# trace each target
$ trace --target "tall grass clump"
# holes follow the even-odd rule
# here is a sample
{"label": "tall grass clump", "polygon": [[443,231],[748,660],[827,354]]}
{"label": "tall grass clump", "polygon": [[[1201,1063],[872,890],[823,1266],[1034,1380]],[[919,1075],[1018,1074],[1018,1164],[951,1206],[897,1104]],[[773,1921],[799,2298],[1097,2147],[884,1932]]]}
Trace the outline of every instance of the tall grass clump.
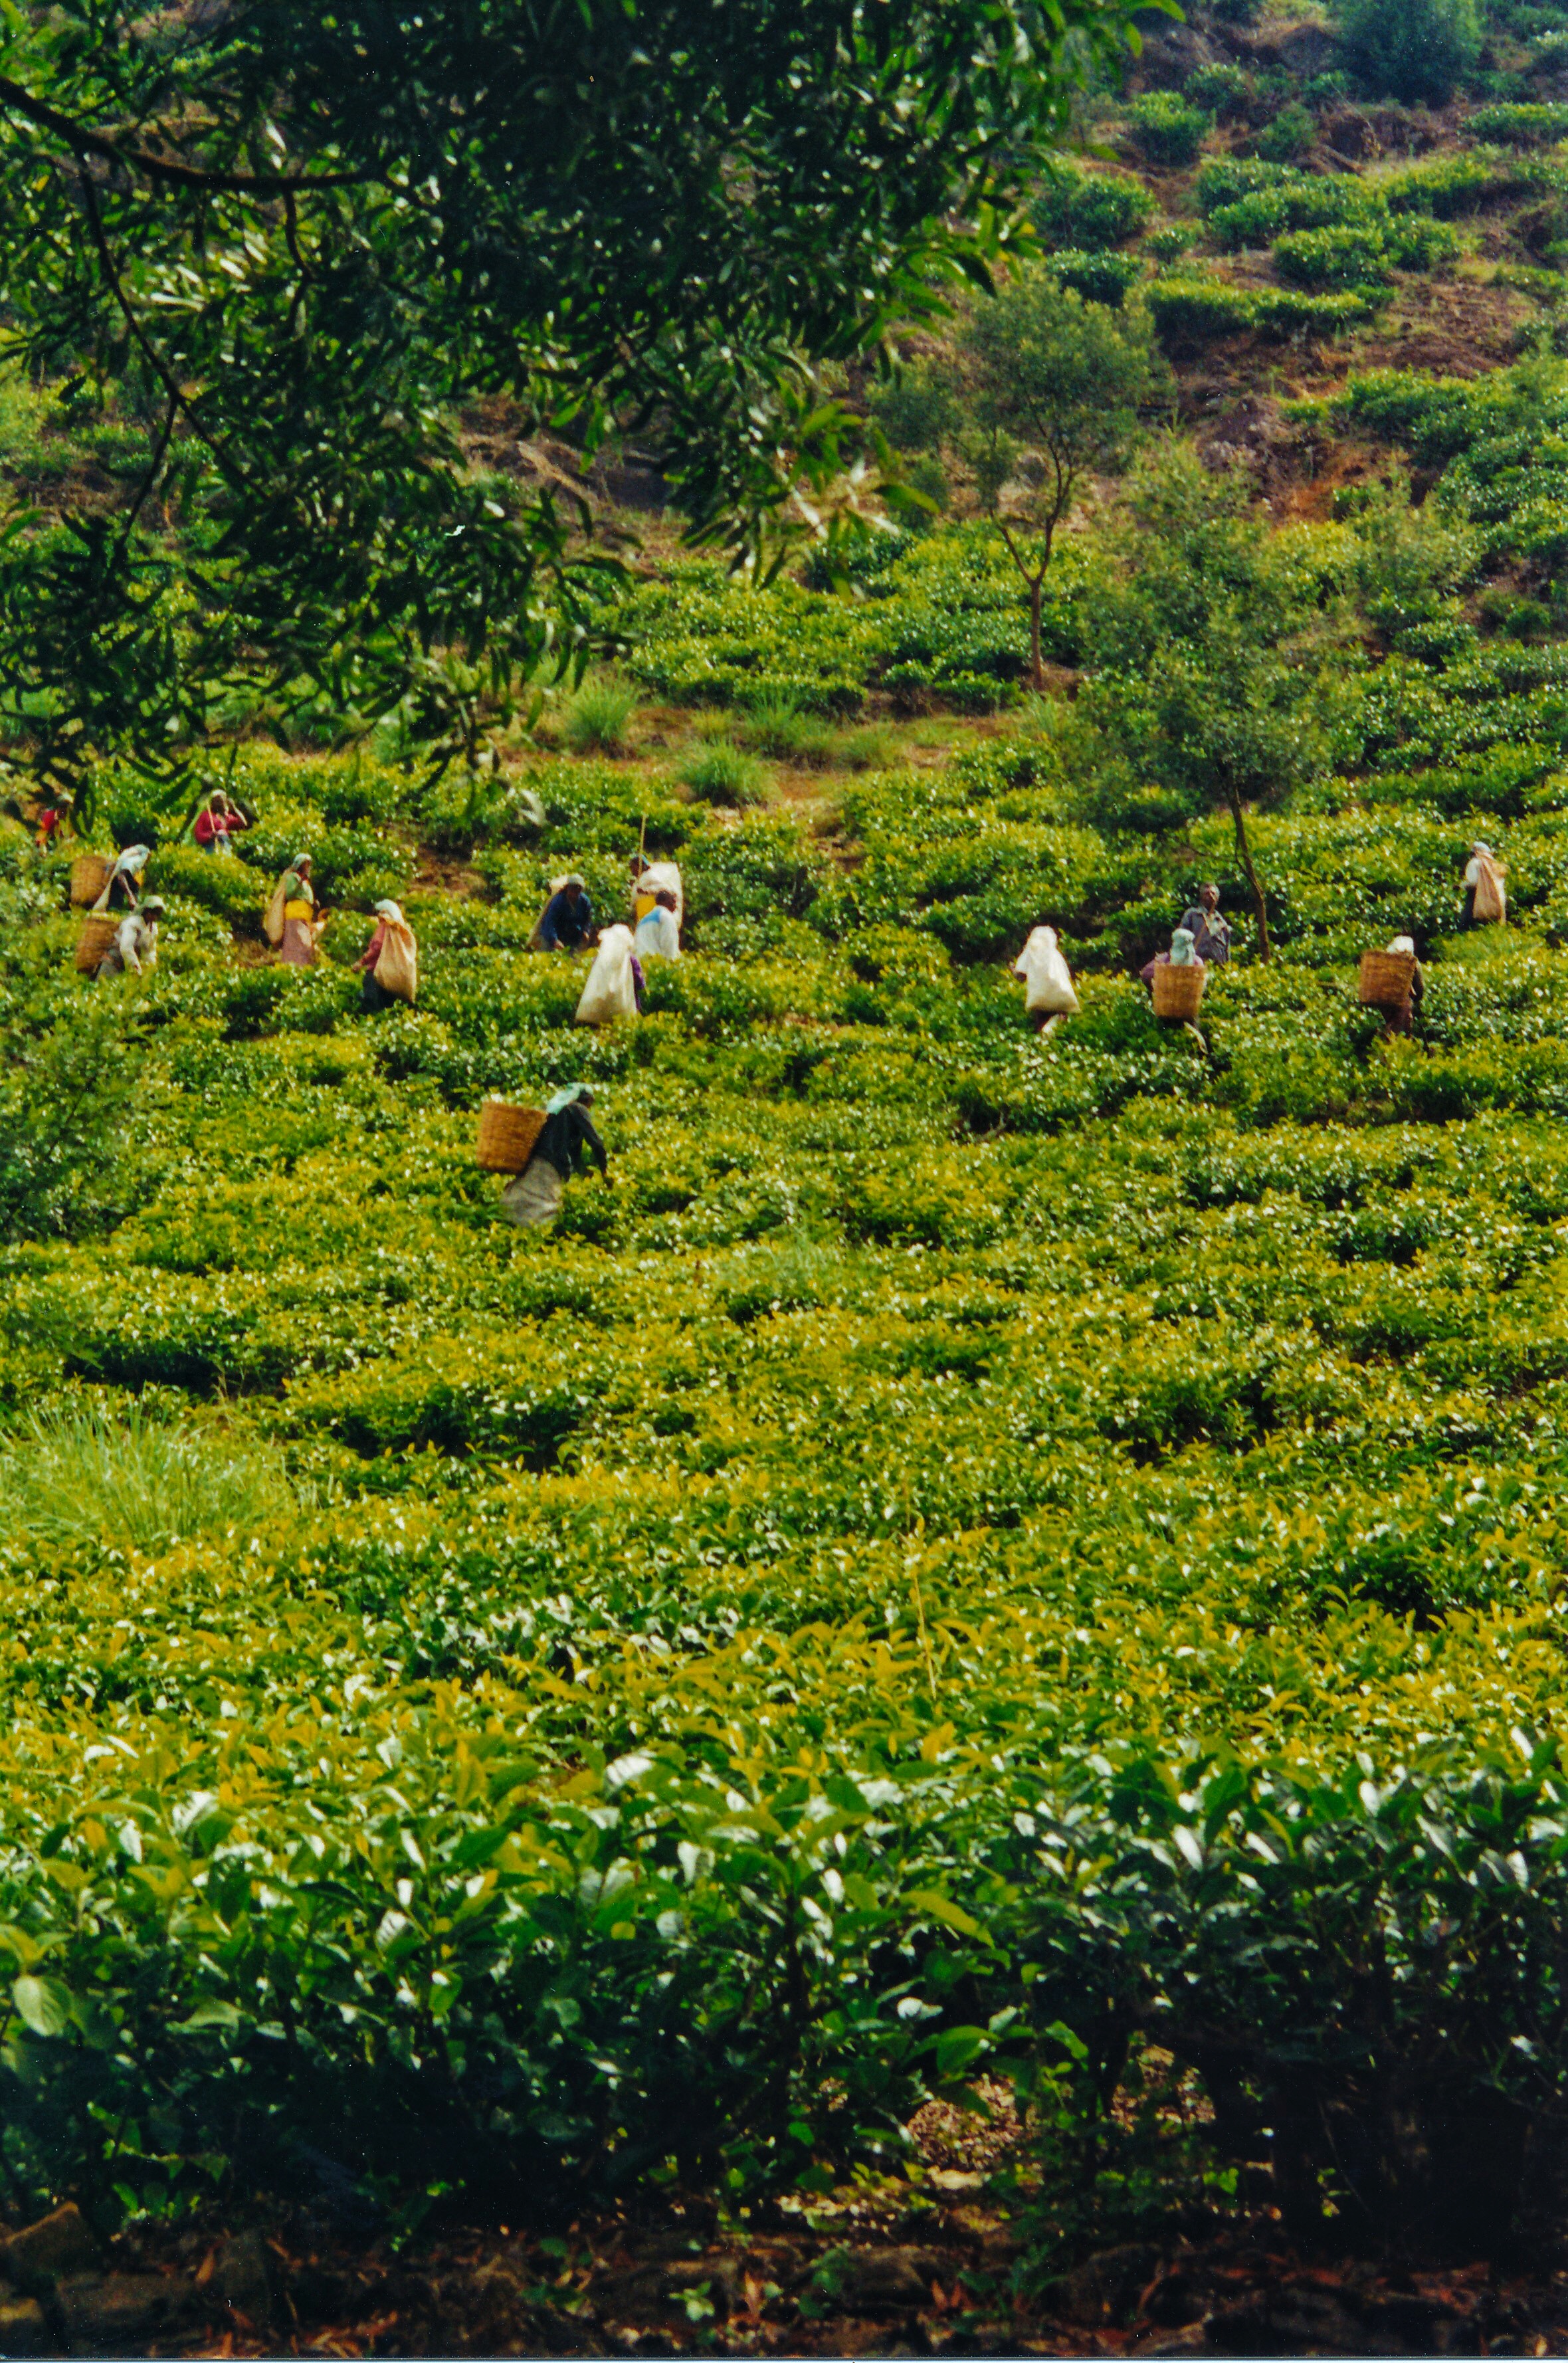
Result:
{"label": "tall grass clump", "polygon": [[265,1446],[235,1440],[209,1423],[172,1425],[149,1415],[134,1401],[111,1415],[89,1402],[36,1412],[0,1444],[0,1523],[9,1537],[53,1548],[94,1544],[148,1554],[169,1548],[176,1539],[258,1528],[288,1515],[299,1504],[280,1454]]}
{"label": "tall grass clump", "polygon": [[695,795],[715,805],[758,806],[767,802],[768,782],[766,766],[745,749],[716,742],[687,759],[678,776]]}
{"label": "tall grass clump", "polygon": [[786,692],[762,693],[752,702],[738,732],[745,744],[762,754],[812,768],[825,766],[835,755],[836,735],[827,723],[804,710],[796,697]]}
{"label": "tall grass clump", "polygon": [[588,674],[567,706],[561,732],[569,747],[577,753],[616,751],[623,746],[627,729],[639,705],[639,696],[634,685],[619,673],[608,671]]}

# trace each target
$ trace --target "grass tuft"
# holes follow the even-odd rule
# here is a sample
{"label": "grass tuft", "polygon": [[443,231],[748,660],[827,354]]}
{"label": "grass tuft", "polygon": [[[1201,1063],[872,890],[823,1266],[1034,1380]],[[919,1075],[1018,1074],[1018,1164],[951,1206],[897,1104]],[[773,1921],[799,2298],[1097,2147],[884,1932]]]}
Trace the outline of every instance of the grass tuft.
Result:
{"label": "grass tuft", "polygon": [[28,1423],[0,1444],[0,1523],[12,1539],[63,1548],[94,1544],[147,1554],[168,1548],[177,1539],[265,1527],[300,1504],[280,1454],[271,1448],[233,1438],[210,1423],[174,1425],[149,1416],[133,1401],[111,1416],[89,1402],[33,1413]]}

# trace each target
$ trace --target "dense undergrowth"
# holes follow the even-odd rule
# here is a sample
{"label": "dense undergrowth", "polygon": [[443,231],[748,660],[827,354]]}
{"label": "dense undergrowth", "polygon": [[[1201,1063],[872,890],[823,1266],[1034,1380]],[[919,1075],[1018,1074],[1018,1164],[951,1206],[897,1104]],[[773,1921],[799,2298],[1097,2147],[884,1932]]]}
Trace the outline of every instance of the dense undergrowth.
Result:
{"label": "dense undergrowth", "polygon": [[[157,974],[122,992],[72,976],[63,854],[0,848],[0,1942],[11,1957],[0,2161],[15,2212],[62,2191],[131,2215],[318,2184],[407,2224],[434,2203],[518,2220],[700,2180],[736,2208],[920,2169],[904,2128],[925,2095],[1008,2075],[1031,2104],[1025,2177],[1043,2252],[1234,2202],[1252,2167],[1297,2232],[1497,2249],[1558,2205],[1565,2087],[1562,1470],[1568,1446],[1568,683],[1559,592],[1568,374],[1545,331],[1485,377],[1382,365],[1309,370],[1279,417],[1342,483],[1260,512],[1243,471],[1157,440],[1055,560],[1044,639],[1077,695],[1025,701],[1028,631],[1018,578],[982,524],[882,538],[846,590],[806,577],[752,592],[689,560],[604,592],[624,671],[547,707],[542,740],[501,772],[424,778],[392,727],[352,755],[239,746],[223,773],[259,815],[234,862],[204,857],[118,772],[99,782],[104,832],[149,839],[170,914]],[[1098,166],[1042,196],[1039,227],[1072,284],[1151,305],[1168,340],[1364,330],[1425,275],[1479,271],[1490,239],[1555,236],[1557,120],[1524,108],[1516,25],[1474,135],[1358,177],[1273,130],[1289,98],[1257,61],[1194,97],[1208,161],[1154,158],[1173,108],[1121,116],[1153,187]],[[642,830],[686,878],[687,957],[651,970],[641,1018],[599,1037],[571,1026],[581,971],[522,949],[549,876],[572,862],[613,917]],[[477,1103],[582,1076],[596,1084],[615,1183],[574,1182],[551,1237],[513,1232],[471,1154]],[[1207,1053],[1155,1026],[1134,973],[1208,876],[1238,920],[1238,959],[1206,1001]],[[419,1011],[358,1015],[358,919],[394,893],[422,940]],[[302,843],[336,921],[311,975],[260,961],[267,882]],[[1418,1038],[1390,1042],[1355,997],[1358,953],[1409,929],[1428,967]],[[1042,917],[1060,928],[1084,1007],[1041,1040],[1007,965]],[[1512,924],[1459,936],[1460,871],[1475,835],[1507,863]],[[1202,2083],[1206,2130],[1138,2105],[1170,2058]],[[1242,800],[1278,958],[1261,963],[1226,789]],[[53,442],[24,403],[8,464],[47,471]],[[1325,139],[1349,105],[1342,85],[1301,108]]]}

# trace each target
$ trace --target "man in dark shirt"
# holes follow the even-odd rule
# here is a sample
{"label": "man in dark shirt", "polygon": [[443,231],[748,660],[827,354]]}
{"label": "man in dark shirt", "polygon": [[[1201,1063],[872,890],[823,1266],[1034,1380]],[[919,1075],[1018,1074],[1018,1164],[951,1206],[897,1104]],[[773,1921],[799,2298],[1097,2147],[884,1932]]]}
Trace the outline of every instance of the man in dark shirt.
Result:
{"label": "man in dark shirt", "polygon": [[1217,885],[1207,883],[1199,887],[1198,903],[1184,913],[1181,925],[1193,934],[1196,955],[1208,966],[1226,965],[1230,960],[1231,925],[1220,913],[1220,893]]}
{"label": "man in dark shirt", "polygon": [[581,877],[574,874],[565,878],[560,888],[547,902],[538,926],[538,941],[546,949],[565,949],[571,952],[580,949],[591,934],[593,922],[592,905]]}

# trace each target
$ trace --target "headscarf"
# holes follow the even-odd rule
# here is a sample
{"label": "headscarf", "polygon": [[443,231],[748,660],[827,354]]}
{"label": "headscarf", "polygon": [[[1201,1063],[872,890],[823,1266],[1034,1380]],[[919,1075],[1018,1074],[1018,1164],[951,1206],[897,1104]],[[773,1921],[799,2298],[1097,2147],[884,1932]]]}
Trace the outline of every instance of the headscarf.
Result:
{"label": "headscarf", "polygon": [[1169,957],[1170,965],[1186,966],[1196,964],[1197,958],[1193,932],[1181,926],[1173,931]]}
{"label": "headscarf", "polygon": [[584,1092],[590,1090],[591,1086],[581,1081],[560,1088],[547,1100],[545,1109],[547,1117],[553,1116],[578,1101]]}
{"label": "headscarf", "polygon": [[1488,860],[1492,859],[1491,849],[1487,844],[1480,840],[1475,840],[1471,844],[1470,850],[1473,854],[1479,855]]}
{"label": "headscarf", "polygon": [[290,867],[292,872],[297,874],[312,865],[312,857],[307,853],[297,853],[292,860]]}
{"label": "headscarf", "polygon": [[560,880],[557,892],[563,892],[569,887],[575,887],[581,891],[586,891],[586,882],[582,875],[574,872],[568,874]]}
{"label": "headscarf", "polygon": [[150,857],[150,848],[140,843],[127,848],[121,851],[115,861],[112,874],[138,873],[144,870]]}
{"label": "headscarf", "polygon": [[1416,957],[1416,946],[1412,937],[1406,933],[1396,937],[1387,947],[1390,955],[1407,955],[1412,958]]}
{"label": "headscarf", "polygon": [[399,904],[391,899],[383,899],[374,905],[374,912],[377,916],[399,926],[405,924],[403,913]]}

